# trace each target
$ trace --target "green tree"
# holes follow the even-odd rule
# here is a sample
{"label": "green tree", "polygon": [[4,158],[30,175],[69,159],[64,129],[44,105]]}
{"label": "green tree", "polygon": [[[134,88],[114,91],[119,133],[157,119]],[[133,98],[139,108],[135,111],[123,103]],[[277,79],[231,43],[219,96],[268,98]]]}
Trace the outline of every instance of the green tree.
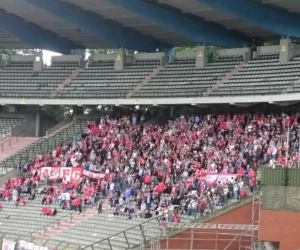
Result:
{"label": "green tree", "polygon": [[6,60],[12,55],[33,55],[35,51],[38,51],[38,49],[4,49],[0,50],[0,58],[5,61]]}
{"label": "green tree", "polygon": [[72,115],[72,109],[70,106],[56,105],[54,106],[43,106],[41,109],[41,116],[45,118],[47,118],[53,120],[57,123],[58,123],[68,118]]}

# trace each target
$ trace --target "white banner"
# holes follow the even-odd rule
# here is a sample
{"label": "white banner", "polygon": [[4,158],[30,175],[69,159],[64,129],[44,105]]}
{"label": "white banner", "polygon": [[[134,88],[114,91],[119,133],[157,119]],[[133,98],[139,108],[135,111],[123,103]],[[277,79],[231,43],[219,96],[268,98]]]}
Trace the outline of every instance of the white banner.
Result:
{"label": "white banner", "polygon": [[11,241],[9,240],[3,239],[2,244],[2,250],[15,250],[16,242]]}
{"label": "white banner", "polygon": [[35,245],[34,246],[34,250],[48,250],[48,247],[43,247]]}
{"label": "white banner", "polygon": [[237,174],[207,174],[205,178],[208,183],[220,182],[222,184],[228,180],[228,181],[232,179],[233,176],[234,180],[237,176]]}
{"label": "white banner", "polygon": [[20,241],[19,246],[19,250],[34,250],[34,243],[29,242],[21,240]]}

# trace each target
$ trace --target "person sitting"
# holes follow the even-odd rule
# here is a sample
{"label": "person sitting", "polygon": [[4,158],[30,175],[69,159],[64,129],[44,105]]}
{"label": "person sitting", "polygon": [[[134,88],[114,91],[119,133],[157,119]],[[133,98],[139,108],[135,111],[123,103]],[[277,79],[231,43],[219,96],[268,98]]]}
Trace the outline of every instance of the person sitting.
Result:
{"label": "person sitting", "polygon": [[45,208],[48,210],[46,212],[46,216],[53,216],[53,213],[51,209],[49,208]]}
{"label": "person sitting", "polygon": [[54,218],[57,214],[57,209],[55,207],[52,211],[52,215]]}
{"label": "person sitting", "polygon": [[48,195],[45,200],[45,204],[50,205],[52,202],[52,197],[49,195]]}
{"label": "person sitting", "polygon": [[41,210],[41,215],[46,215],[48,210],[49,209],[45,206],[43,206]]}
{"label": "person sitting", "polygon": [[26,201],[24,197],[21,197],[19,200],[18,205],[21,206],[25,206],[26,205]]}

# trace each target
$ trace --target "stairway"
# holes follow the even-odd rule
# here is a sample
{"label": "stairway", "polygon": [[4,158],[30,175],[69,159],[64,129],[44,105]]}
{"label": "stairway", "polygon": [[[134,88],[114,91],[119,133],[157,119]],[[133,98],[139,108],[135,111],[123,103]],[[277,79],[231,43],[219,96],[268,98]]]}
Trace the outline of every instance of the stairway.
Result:
{"label": "stairway", "polygon": [[229,81],[233,75],[239,71],[246,63],[244,62],[242,62],[240,63],[234,67],[231,71],[227,72],[227,74],[215,84],[204,93],[203,94],[204,97],[208,97],[209,96],[216,90],[225,83]]}
{"label": "stairway", "polygon": [[[69,216],[64,220],[49,227],[42,233],[38,233],[34,235],[33,242],[38,245],[42,245],[46,243],[48,240],[57,235],[77,225],[91,217],[96,216],[98,212],[96,208],[87,208],[85,212],[82,214],[72,214],[72,216]],[[103,211],[110,207],[106,199],[103,204]]]}
{"label": "stairway", "polygon": [[7,137],[4,141],[0,143],[0,163],[5,159],[11,155],[22,149],[32,143],[38,139],[39,138],[33,137],[15,137],[11,136],[13,137]]}
{"label": "stairway", "polygon": [[84,70],[82,69],[77,68],[60,84],[58,86],[51,94],[51,98],[55,98],[57,95],[58,94],[68,85]]}
{"label": "stairway", "polygon": [[164,69],[164,67],[162,66],[158,66],[157,68],[153,69],[153,71],[148,75],[137,85],[126,95],[126,98],[130,98],[141,89],[150,82],[152,78],[156,76],[158,74],[159,74],[162,69]]}

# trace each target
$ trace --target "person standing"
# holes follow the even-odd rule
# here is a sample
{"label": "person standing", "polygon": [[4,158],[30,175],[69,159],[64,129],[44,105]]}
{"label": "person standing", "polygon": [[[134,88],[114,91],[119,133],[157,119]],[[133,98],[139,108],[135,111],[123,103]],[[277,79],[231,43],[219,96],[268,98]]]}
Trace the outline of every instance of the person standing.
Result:
{"label": "person standing", "polygon": [[102,213],[102,209],[103,201],[100,199],[98,202],[98,214]]}

